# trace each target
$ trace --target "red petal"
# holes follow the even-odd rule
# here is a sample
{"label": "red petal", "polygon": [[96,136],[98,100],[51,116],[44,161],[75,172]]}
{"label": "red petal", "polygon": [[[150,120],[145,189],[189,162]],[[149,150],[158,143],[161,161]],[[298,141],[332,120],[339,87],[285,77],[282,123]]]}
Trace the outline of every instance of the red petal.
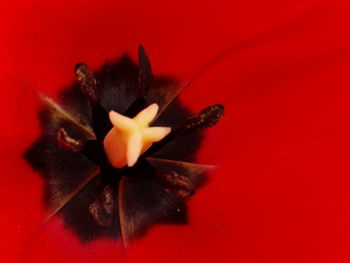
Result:
{"label": "red petal", "polygon": [[139,43],[147,48],[155,73],[166,73],[187,81],[211,61],[216,61],[181,96],[183,102],[198,111],[209,104],[223,103],[227,110],[222,122],[209,131],[199,158],[200,163],[219,163],[225,166],[212,176],[212,181],[190,201],[190,226],[156,226],[145,238],[129,247],[128,257],[130,262],[261,262],[349,262],[348,194],[349,178],[348,152],[349,112],[349,11],[347,4],[340,1],[220,1],[151,2],[135,1],[124,2],[106,1],[90,4],[85,1],[62,1],[56,4],[43,1],[18,1],[2,10],[0,25],[2,42],[0,46],[1,90],[1,143],[2,170],[0,227],[1,231],[0,256],[3,262],[14,262],[24,254],[23,262],[82,262],[120,262],[121,252],[110,241],[101,241],[84,246],[55,219],[38,236],[34,236],[42,220],[42,182],[20,156],[39,133],[35,95],[32,89],[54,95],[74,78],[73,69],[76,62],[83,61],[96,68],[107,59],[113,59],[125,51],[135,55]]}

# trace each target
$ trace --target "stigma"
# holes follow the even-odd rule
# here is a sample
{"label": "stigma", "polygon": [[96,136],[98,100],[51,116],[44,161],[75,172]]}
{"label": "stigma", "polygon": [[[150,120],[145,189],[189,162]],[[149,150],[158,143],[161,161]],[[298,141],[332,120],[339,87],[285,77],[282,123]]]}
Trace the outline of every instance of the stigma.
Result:
{"label": "stigma", "polygon": [[135,165],[140,156],[154,143],[160,141],[170,133],[171,129],[170,127],[148,127],[156,117],[159,109],[158,105],[154,103],[149,106],[137,114],[134,118],[130,118],[114,111],[109,111],[109,118],[113,126],[113,127],[106,135],[103,142],[105,152],[111,165],[116,168],[121,168],[125,166],[131,167]]}

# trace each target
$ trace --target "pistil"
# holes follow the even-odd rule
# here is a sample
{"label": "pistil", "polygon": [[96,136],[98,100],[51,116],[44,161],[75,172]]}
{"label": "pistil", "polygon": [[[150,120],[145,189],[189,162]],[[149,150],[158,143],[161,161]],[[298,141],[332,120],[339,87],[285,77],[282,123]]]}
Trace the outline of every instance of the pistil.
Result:
{"label": "pistil", "polygon": [[107,134],[103,142],[105,151],[111,165],[116,168],[121,168],[125,166],[132,167],[137,161],[140,155],[150,148],[153,143],[161,140],[170,133],[171,129],[170,127],[149,127],[149,125],[157,115],[159,108],[157,104],[152,104],[137,114],[134,118],[130,118],[116,112],[112,111],[109,114],[110,120],[114,127]]}

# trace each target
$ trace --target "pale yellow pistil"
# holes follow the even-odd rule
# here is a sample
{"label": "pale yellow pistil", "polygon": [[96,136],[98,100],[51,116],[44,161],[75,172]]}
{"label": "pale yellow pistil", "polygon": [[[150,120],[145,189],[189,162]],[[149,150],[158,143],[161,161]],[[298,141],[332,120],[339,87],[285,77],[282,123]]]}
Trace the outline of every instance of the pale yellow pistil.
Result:
{"label": "pale yellow pistil", "polygon": [[146,151],[153,143],[161,140],[170,133],[171,128],[167,127],[149,127],[149,125],[157,115],[159,108],[157,104],[152,104],[137,114],[134,118],[130,118],[113,111],[109,113],[110,120],[114,127],[109,131],[104,140],[104,148],[111,165],[117,168],[121,168],[125,166],[132,167],[137,161],[140,155]]}

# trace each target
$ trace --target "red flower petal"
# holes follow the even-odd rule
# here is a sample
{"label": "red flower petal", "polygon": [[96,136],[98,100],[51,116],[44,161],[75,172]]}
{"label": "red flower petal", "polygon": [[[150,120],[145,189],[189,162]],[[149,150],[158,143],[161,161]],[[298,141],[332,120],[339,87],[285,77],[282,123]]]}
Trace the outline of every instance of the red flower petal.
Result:
{"label": "red flower petal", "polygon": [[143,44],[148,50],[155,73],[167,73],[187,81],[209,63],[211,66],[182,93],[181,100],[197,111],[212,103],[223,103],[227,109],[223,122],[208,132],[198,161],[204,163],[218,163],[225,166],[212,175],[212,181],[191,200],[190,226],[158,226],[153,228],[147,236],[129,247],[128,258],[130,262],[214,262],[347,262],[349,258],[348,200],[349,170],[348,162],[349,104],[349,7],[340,1],[221,1],[146,2],[138,1],[124,2],[102,1],[93,4],[82,1],[63,1],[54,4],[43,1],[17,2],[3,9],[1,16],[0,66],[1,70],[1,143],[2,170],[0,226],[0,257],[3,262],[63,262],[119,262],[124,255],[117,249],[118,245],[104,240],[86,246],[79,243],[69,231],[63,228],[58,218],[51,221],[39,232],[44,211],[42,205],[42,182],[20,156],[39,133],[35,90],[54,95],[74,78],[73,69],[76,62],[83,61],[96,68],[107,59],[113,59],[125,51],[135,55],[138,44]]}

